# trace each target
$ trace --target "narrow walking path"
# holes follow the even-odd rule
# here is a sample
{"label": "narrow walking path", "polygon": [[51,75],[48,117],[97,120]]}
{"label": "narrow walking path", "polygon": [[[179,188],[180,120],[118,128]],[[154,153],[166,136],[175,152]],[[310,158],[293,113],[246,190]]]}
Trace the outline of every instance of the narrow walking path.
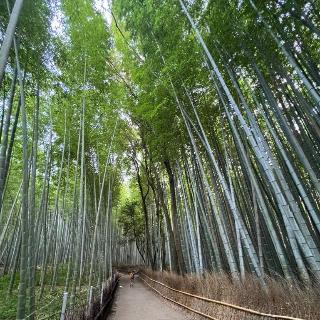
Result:
{"label": "narrow walking path", "polygon": [[190,319],[184,312],[177,309],[172,305],[146,288],[137,276],[135,280],[134,287],[130,288],[129,280],[128,276],[123,276],[120,280],[119,287],[117,291],[111,314],[107,319],[114,320],[186,320]]}

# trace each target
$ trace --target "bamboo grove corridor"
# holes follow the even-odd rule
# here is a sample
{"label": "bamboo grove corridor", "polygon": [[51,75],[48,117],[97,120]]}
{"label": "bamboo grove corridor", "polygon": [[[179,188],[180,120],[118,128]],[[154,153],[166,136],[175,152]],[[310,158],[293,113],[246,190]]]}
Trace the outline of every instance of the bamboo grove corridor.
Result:
{"label": "bamboo grove corridor", "polygon": [[[0,320],[94,320],[135,318],[144,319],[207,319],[222,320],[291,319],[320,320],[320,2],[310,0],[0,0]],[[128,287],[127,276],[137,271],[137,281],[134,288]]]}

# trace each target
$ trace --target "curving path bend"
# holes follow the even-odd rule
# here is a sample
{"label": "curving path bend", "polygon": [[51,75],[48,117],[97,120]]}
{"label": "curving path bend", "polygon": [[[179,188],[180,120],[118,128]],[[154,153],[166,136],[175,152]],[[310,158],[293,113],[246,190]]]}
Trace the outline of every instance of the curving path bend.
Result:
{"label": "curving path bend", "polygon": [[107,319],[114,320],[186,320],[191,319],[188,315],[148,289],[136,275],[134,287],[130,289],[129,280],[129,276],[123,275],[120,279],[120,281],[112,308],[111,314],[109,315]]}

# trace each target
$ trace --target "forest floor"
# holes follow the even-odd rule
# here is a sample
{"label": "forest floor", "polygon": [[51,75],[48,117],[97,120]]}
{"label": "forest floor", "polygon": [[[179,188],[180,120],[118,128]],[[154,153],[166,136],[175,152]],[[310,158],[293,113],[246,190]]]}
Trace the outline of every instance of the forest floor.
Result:
{"label": "forest floor", "polygon": [[193,319],[184,312],[172,304],[167,302],[163,299],[155,294],[144,285],[137,275],[133,288],[131,288],[129,278],[129,277],[125,275],[120,278],[119,288],[118,287],[114,303],[108,320],[162,320],[186,320]]}

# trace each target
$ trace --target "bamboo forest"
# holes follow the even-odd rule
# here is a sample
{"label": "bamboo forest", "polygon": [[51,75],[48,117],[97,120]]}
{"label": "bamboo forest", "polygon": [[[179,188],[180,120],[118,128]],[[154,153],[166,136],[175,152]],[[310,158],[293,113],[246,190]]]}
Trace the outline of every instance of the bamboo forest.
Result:
{"label": "bamboo forest", "polygon": [[320,0],[0,0],[0,319],[34,320],[55,319],[171,320],[194,319],[263,319],[320,320]]}

